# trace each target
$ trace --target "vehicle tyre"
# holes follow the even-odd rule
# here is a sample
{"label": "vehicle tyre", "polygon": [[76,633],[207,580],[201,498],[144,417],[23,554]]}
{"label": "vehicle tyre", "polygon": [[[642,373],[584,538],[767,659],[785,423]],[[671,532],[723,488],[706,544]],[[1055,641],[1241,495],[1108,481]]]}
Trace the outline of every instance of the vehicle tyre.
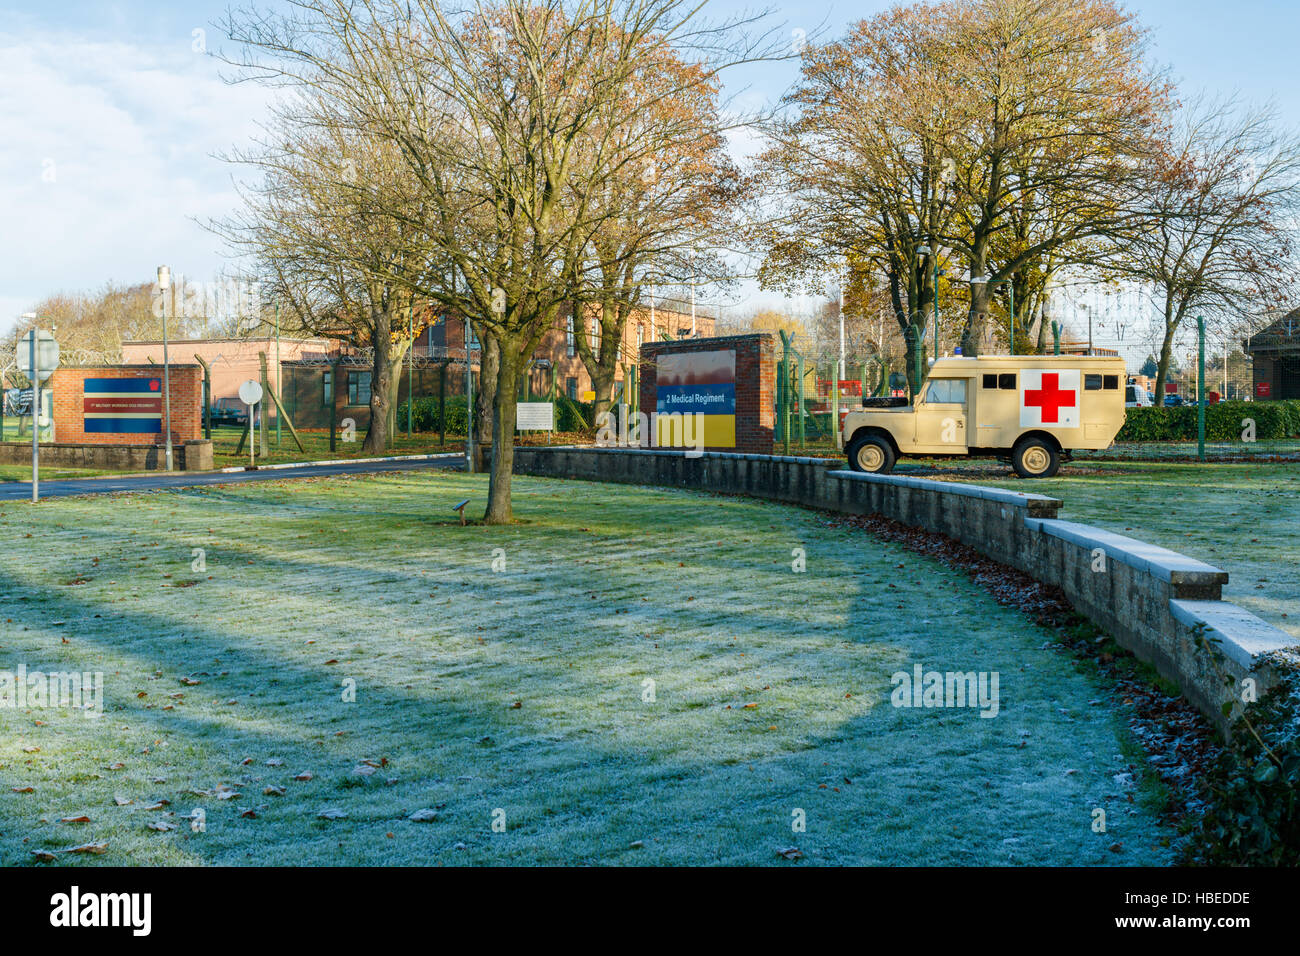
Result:
{"label": "vehicle tyre", "polygon": [[854,439],[850,444],[848,450],[848,458],[851,469],[860,472],[884,474],[891,471],[895,462],[895,456],[890,442],[881,436],[868,434]]}
{"label": "vehicle tyre", "polygon": [[1027,438],[1017,443],[1012,453],[1012,464],[1015,471],[1021,478],[1049,478],[1055,476],[1059,469],[1060,457],[1056,448],[1050,443],[1038,438]]}

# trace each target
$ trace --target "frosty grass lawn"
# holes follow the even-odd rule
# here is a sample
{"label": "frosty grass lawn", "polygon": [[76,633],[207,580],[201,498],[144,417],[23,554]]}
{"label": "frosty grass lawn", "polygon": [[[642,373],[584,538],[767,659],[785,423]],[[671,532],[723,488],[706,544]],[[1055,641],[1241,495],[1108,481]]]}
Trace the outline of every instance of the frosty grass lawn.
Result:
{"label": "frosty grass lawn", "polygon": [[[776,851],[798,846],[805,864],[1162,864],[1173,855],[1119,709],[1088,667],[1047,644],[1052,637],[945,567],[850,529],[827,528],[817,513],[757,501],[576,482],[516,479],[516,527],[459,526],[448,508],[466,496],[482,508],[484,478],[432,471],[365,478],[267,483],[135,496],[5,504],[0,519],[0,669],[104,671],[106,708],[98,720],[65,710],[0,710],[0,863],[29,864],[32,851],[107,842],[103,855],[58,853],[56,865],[137,864],[727,863],[792,865]],[[991,720],[972,709],[903,709],[890,706],[890,675],[918,664],[939,671],[998,671],[1001,712]],[[206,811],[206,832],[193,832],[187,818],[196,807]],[[793,548],[807,549],[807,573],[792,572]],[[1097,807],[1107,810],[1107,833],[1090,829]],[[191,571],[193,548],[206,549],[206,570]],[[794,810],[806,812],[807,832],[791,832]],[[407,820],[424,808],[437,811],[432,823]],[[495,548],[504,549],[505,570],[491,570]],[[504,811],[505,832],[492,831],[495,810]],[[356,702],[343,702],[346,682],[355,681]]]}
{"label": "frosty grass lawn", "polygon": [[[1066,467],[1058,478],[1033,482],[1032,490],[1064,499],[1061,518],[1094,524],[1178,551],[1229,571],[1230,580],[1223,595],[1300,640],[1300,463],[1078,464]],[[1028,484],[1001,473],[979,483],[1030,491]]]}

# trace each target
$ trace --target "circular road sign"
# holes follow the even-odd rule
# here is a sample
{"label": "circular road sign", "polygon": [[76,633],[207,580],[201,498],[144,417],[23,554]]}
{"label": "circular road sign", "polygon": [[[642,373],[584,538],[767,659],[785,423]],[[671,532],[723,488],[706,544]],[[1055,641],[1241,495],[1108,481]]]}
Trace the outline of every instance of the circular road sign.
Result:
{"label": "circular road sign", "polygon": [[239,388],[239,397],[246,404],[250,406],[257,404],[262,400],[263,392],[261,385],[256,380],[248,380],[241,384]]}

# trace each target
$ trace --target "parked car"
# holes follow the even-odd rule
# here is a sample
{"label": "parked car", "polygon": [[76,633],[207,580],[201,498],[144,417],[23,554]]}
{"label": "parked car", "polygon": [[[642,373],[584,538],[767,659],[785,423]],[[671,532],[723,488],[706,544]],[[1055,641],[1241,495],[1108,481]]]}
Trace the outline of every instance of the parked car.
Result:
{"label": "parked car", "polygon": [[1189,404],[1182,396],[1175,394],[1167,394],[1164,399],[1164,407],[1177,407],[1185,404]]}
{"label": "parked car", "polygon": [[1155,404],[1152,397],[1143,387],[1132,384],[1126,385],[1125,398],[1125,408],[1144,407],[1149,407]]}
{"label": "parked car", "polygon": [[248,411],[247,406],[237,398],[219,398],[213,403],[211,411],[211,422],[213,426],[228,425],[247,427],[248,423]]}

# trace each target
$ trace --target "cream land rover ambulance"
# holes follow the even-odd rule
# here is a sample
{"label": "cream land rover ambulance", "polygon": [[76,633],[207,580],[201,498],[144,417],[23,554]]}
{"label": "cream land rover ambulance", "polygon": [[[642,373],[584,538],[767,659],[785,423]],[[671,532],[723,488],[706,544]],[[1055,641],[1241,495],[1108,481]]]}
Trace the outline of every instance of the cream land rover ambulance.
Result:
{"label": "cream land rover ambulance", "polygon": [[1074,449],[1104,449],[1110,445],[1125,419],[1125,362],[1119,357],[1034,355],[942,358],[932,364],[918,403],[908,407],[903,399],[867,400],[891,406],[854,409],[844,417],[842,437],[852,469],[880,473],[889,472],[899,456],[991,456],[1010,460],[1016,472],[1024,478],[1051,477]]}

